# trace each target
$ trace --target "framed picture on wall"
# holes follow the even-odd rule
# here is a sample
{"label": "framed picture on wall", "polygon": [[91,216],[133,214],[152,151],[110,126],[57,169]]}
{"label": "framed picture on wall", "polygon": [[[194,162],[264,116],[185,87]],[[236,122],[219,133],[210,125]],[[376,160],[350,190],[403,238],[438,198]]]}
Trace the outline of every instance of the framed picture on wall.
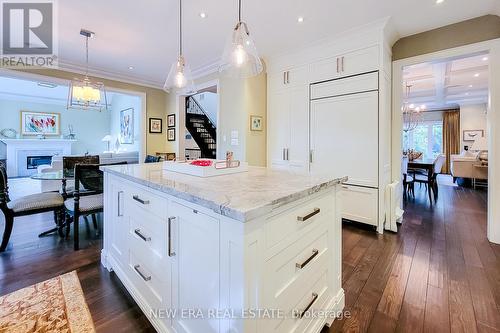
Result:
{"label": "framed picture on wall", "polygon": [[250,116],[250,130],[253,131],[262,131],[263,129],[263,117],[259,116],[252,116],[254,115]]}
{"label": "framed picture on wall", "polygon": [[477,138],[484,137],[484,130],[464,130],[463,133],[463,141],[470,141],[472,142],[476,140]]}
{"label": "framed picture on wall", "polygon": [[133,121],[134,113],[134,108],[128,108],[120,111],[120,144],[133,144],[134,140],[134,125]]}
{"label": "framed picture on wall", "polygon": [[167,116],[167,126],[170,127],[175,127],[176,124],[175,119],[175,114],[171,114]]}
{"label": "framed picture on wall", "polygon": [[21,111],[21,135],[52,135],[56,136],[60,135],[60,114],[58,113],[35,112]]}
{"label": "framed picture on wall", "polygon": [[170,141],[175,141],[175,128],[171,128],[167,129],[167,140]]}
{"label": "framed picture on wall", "polygon": [[149,133],[162,133],[162,119],[160,118],[149,118]]}

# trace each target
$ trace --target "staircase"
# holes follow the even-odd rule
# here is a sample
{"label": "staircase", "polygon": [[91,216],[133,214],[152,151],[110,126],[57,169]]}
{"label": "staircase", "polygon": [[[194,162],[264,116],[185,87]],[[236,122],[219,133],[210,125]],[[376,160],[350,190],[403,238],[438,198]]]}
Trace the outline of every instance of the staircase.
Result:
{"label": "staircase", "polygon": [[201,150],[201,158],[207,158],[216,159],[216,126],[196,100],[191,96],[186,97],[186,127]]}

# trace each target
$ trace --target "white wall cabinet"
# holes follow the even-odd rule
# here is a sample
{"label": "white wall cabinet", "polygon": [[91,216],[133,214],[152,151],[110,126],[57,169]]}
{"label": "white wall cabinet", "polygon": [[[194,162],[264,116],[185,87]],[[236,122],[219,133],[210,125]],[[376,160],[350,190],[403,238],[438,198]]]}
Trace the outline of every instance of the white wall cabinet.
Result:
{"label": "white wall cabinet", "polygon": [[[390,143],[391,109],[390,79],[391,75],[391,56],[386,27],[379,26],[369,31],[361,31],[301,50],[295,53],[279,56],[269,60],[268,93],[268,167],[281,168],[307,170],[313,174],[330,174],[349,177],[348,185],[364,187],[343,196],[344,218],[377,226],[378,232],[383,232],[385,219],[385,190],[390,182]],[[305,101],[309,103],[306,114],[292,108],[306,108]]]}
{"label": "white wall cabinet", "polygon": [[[268,159],[271,167],[288,169],[300,172],[308,172],[309,168],[308,162],[309,142],[307,132],[309,101],[308,103],[309,89],[307,83],[307,79],[308,67],[299,67],[295,69],[291,69],[270,75],[270,89],[275,89],[271,95],[268,95],[268,108],[273,110],[268,116],[269,126],[273,128],[269,133]],[[281,77],[284,81],[277,81]]]}

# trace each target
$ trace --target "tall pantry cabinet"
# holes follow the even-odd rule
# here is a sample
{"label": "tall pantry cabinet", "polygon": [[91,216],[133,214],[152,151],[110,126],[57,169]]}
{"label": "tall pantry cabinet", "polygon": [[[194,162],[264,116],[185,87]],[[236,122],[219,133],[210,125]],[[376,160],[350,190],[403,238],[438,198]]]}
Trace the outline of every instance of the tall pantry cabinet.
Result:
{"label": "tall pantry cabinet", "polygon": [[375,226],[380,233],[384,231],[385,214],[385,191],[391,180],[391,52],[382,25],[316,45],[307,49],[268,60],[268,167],[315,175],[349,176],[349,181],[343,186],[342,201],[342,218]]}

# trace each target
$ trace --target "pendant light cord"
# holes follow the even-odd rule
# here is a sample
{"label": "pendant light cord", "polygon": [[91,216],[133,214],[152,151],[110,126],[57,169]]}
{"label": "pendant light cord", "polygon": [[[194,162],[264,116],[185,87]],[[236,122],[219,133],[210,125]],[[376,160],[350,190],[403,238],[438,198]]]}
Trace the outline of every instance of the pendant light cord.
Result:
{"label": "pendant light cord", "polygon": [[239,18],[238,22],[241,22],[241,0],[239,0],[239,5],[238,18]]}
{"label": "pendant light cord", "polygon": [[182,42],[182,0],[179,0],[179,56],[181,56],[183,52],[182,47],[183,47]]}
{"label": "pendant light cord", "polygon": [[85,45],[86,49],[86,72],[85,76],[88,77],[89,67],[89,37],[86,37],[86,41]]}

